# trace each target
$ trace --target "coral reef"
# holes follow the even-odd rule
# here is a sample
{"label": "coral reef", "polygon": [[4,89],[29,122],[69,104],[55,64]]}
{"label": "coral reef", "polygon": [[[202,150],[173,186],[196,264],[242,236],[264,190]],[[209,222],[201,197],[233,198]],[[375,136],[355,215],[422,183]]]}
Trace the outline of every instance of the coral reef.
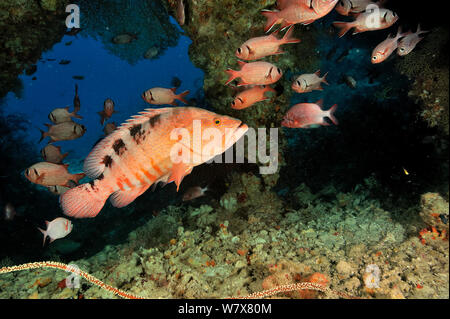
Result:
{"label": "coral reef", "polygon": [[[379,201],[370,197],[371,191],[367,185],[361,185],[353,192],[330,196],[330,191],[325,189],[315,195],[304,185],[288,196],[293,207],[282,207],[277,195],[261,186],[257,176],[233,174],[229,191],[211,205],[187,206],[170,206],[131,233],[125,243],[107,246],[95,256],[70,262],[101,281],[130,295],[148,298],[213,298],[250,296],[254,297],[315,298],[357,297],[364,298],[448,298],[448,265],[449,251],[448,240],[442,239],[423,245],[417,235],[420,224],[411,223],[410,210],[405,214],[400,211],[387,212],[382,209]],[[76,289],[62,288],[57,285],[67,274],[46,269],[35,272],[21,272],[14,275],[4,274],[0,276],[0,297],[35,298],[76,298],[81,295],[85,298],[113,298],[111,291],[82,284]],[[379,285],[367,287],[365,282],[369,269],[379,269]],[[247,192],[248,197],[239,196],[237,184]],[[229,200],[236,197],[236,202]]]}
{"label": "coral reef", "polygon": [[422,48],[416,50],[397,62],[396,67],[401,73],[406,75],[413,83],[408,95],[423,105],[423,109],[420,115],[428,124],[431,127],[438,127],[442,134],[448,137],[449,133],[449,93],[448,89],[449,85],[448,53],[448,29],[440,27],[432,30],[421,43]]}
{"label": "coral reef", "polygon": [[[78,2],[82,15],[82,26],[83,30],[80,34],[84,36],[87,35],[102,42],[107,50],[132,64],[143,59],[155,59],[163,53],[167,47],[176,45],[180,36],[178,29],[170,22],[168,13],[160,1],[137,1],[103,0],[99,1],[79,0]],[[120,35],[123,38],[117,40]]]}
{"label": "coral reef", "polygon": [[66,30],[65,25],[65,20],[66,14],[64,9],[66,4],[71,3],[67,0],[44,0],[40,1],[16,0],[6,0],[0,2],[0,68],[2,71],[0,75],[0,97],[2,97],[11,90],[17,89],[17,78],[25,69],[28,75],[35,72],[36,68],[35,64],[43,52],[50,49],[54,44],[60,41]]}
{"label": "coral reef", "polygon": [[425,224],[429,227],[433,227],[439,231],[444,231],[447,235],[449,231],[449,203],[437,193],[426,193],[421,196],[421,206],[420,215]]}
{"label": "coral reef", "polygon": [[[278,91],[277,95],[267,101],[257,103],[251,107],[243,110],[231,110],[231,104],[237,89],[224,85],[227,79],[226,68],[239,69],[235,52],[244,42],[253,37],[265,35],[263,31],[265,20],[260,11],[275,5],[275,0],[255,1],[241,1],[237,2],[232,0],[217,1],[197,0],[188,2],[184,29],[193,42],[189,49],[189,55],[194,65],[204,70],[205,75],[203,88],[206,100],[211,107],[220,114],[227,114],[240,119],[253,128],[264,127],[268,128],[279,127],[282,117],[289,107],[292,93],[290,80],[290,76],[294,73],[302,71],[316,69],[318,65],[318,55],[315,49],[316,43],[315,38],[316,34],[314,26],[305,27],[297,25],[293,37],[300,38],[302,42],[297,45],[287,45],[283,47],[285,54],[268,57],[263,60],[274,64],[284,72],[284,77],[273,87]],[[279,177],[279,173],[264,176],[265,183],[275,185]],[[279,143],[279,149],[286,148],[286,143],[280,130]],[[285,164],[282,151],[280,153],[278,170]]]}

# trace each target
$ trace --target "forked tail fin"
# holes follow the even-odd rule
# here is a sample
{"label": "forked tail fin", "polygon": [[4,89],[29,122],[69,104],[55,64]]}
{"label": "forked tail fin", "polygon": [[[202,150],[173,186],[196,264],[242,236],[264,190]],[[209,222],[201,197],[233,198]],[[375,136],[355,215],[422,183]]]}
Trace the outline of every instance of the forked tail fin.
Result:
{"label": "forked tail fin", "polygon": [[188,90],[186,91],[185,91],[176,96],[176,100],[177,99],[181,101],[186,104],[189,104],[189,102],[183,98],[189,94],[189,90]]}
{"label": "forked tail fin", "polygon": [[285,44],[293,43],[297,43],[302,42],[300,41],[302,40],[291,37],[294,30],[294,26],[291,26],[286,32],[282,39],[282,43]]}
{"label": "forked tail fin", "polygon": [[229,78],[225,84],[226,85],[227,85],[235,79],[239,77],[239,71],[236,71],[231,69],[227,69],[226,72],[230,77]]}
{"label": "forked tail fin", "polygon": [[334,114],[337,109],[338,105],[336,104],[334,105],[330,108],[328,117],[329,117],[332,122],[336,125],[340,124],[339,123],[337,119],[334,115]]}
{"label": "forked tail fin", "polygon": [[354,27],[354,25],[350,22],[334,22],[333,25],[335,27],[339,29],[340,29],[338,33],[338,34],[340,38],[344,36],[350,29]]}
{"label": "forked tail fin", "polygon": [[279,19],[278,16],[278,12],[280,11],[274,11],[264,10],[261,12],[267,19],[267,21],[264,30],[265,32],[269,32],[275,25],[281,23],[283,19]]}

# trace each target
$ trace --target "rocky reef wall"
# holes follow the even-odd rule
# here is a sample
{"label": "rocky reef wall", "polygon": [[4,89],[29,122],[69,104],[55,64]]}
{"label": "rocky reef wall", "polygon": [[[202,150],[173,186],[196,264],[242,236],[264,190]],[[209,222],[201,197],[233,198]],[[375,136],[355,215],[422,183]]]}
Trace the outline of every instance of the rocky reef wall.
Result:
{"label": "rocky reef wall", "polygon": [[44,51],[48,50],[56,43],[60,41],[66,30],[65,23],[65,6],[71,1],[65,0],[5,0],[0,2],[0,97],[5,96],[9,91],[13,90],[20,95],[21,85],[17,78],[24,71],[29,75],[36,71],[36,63]]}

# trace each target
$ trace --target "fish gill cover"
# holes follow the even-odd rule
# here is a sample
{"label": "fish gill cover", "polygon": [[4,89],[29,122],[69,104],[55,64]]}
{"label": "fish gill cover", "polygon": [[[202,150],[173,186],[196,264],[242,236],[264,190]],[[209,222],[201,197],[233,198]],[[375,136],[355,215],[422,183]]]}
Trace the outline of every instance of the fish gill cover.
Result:
{"label": "fish gill cover", "polygon": [[[81,28],[65,29],[67,1],[51,0],[30,1],[8,0],[0,4],[2,85],[1,128],[0,241],[0,298],[218,298],[231,297],[308,299],[313,298],[448,298],[448,76],[448,27],[431,12],[424,13],[421,5],[383,2],[381,25],[366,31],[363,24],[339,39],[338,30],[371,11],[359,12],[357,7],[373,4],[365,0],[212,1],[208,0],[128,1],[79,1]],[[274,174],[261,174],[262,162],[218,163],[189,166],[168,164],[170,175],[159,158],[167,151],[165,139],[174,123],[181,123],[195,113],[214,128],[230,120],[241,127],[240,120],[252,129],[264,129],[268,136],[259,143],[273,149],[279,159]],[[394,50],[401,42],[384,42],[401,26],[412,52],[401,57]],[[378,64],[370,62],[380,47],[391,55]],[[270,128],[278,133],[278,149],[269,142]],[[118,130],[114,130],[144,109],[149,109]],[[190,105],[198,108],[166,108],[175,101],[179,106]],[[429,33],[414,37],[418,25]],[[243,82],[265,87],[236,86]],[[284,14],[291,11],[298,13],[295,19]],[[144,181],[168,185],[152,187]],[[116,178],[121,170],[133,173]],[[42,268],[41,272],[20,271]],[[245,143],[246,155],[252,145]],[[254,62],[251,55],[263,57]],[[350,16],[340,15],[352,9]]]}

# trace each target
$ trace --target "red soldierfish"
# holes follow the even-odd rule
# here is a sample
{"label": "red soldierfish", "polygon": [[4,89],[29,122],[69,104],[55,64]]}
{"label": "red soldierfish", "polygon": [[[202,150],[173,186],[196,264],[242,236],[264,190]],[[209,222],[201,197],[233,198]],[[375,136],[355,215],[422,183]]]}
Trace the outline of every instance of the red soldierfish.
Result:
{"label": "red soldierfish", "polygon": [[274,65],[270,63],[266,62],[255,62],[247,63],[242,61],[238,61],[239,66],[241,66],[241,70],[239,71],[228,69],[225,71],[231,76],[225,84],[228,84],[237,78],[241,78],[241,82],[237,86],[252,85],[269,85],[274,83],[278,81],[282,76],[282,71]]}
{"label": "red soldierfish", "polygon": [[60,164],[65,157],[67,157],[69,153],[62,154],[61,151],[61,147],[59,146],[55,146],[51,144],[46,145],[41,151],[41,155],[44,160],[44,161],[56,164]]}
{"label": "red soldierfish", "polygon": [[177,95],[176,94],[176,87],[170,89],[157,87],[148,90],[143,93],[142,97],[147,103],[155,105],[162,105],[167,104],[177,106],[176,99],[181,101],[186,104],[189,102],[183,98],[189,94],[189,90],[183,92]]}
{"label": "red soldierfish", "polygon": [[45,124],[48,128],[48,133],[41,130],[41,139],[38,141],[41,142],[46,136],[50,137],[49,143],[66,140],[73,140],[83,136],[87,129],[82,125],[72,122],[64,122],[62,123],[53,125]]}
{"label": "red soldierfish", "polygon": [[416,33],[408,32],[403,39],[400,40],[398,46],[397,54],[400,56],[404,56],[410,53],[423,38],[419,36],[430,31],[421,31],[420,26],[419,24]]}
{"label": "red soldierfish", "polygon": [[30,182],[44,186],[52,186],[57,185],[69,187],[73,186],[72,181],[78,183],[85,175],[84,173],[72,174],[68,172],[68,164],[56,164],[45,162],[39,162],[26,169],[24,175]]}
{"label": "red soldierfish", "polygon": [[70,220],[69,220],[65,218],[59,217],[50,222],[46,221],[45,224],[46,222],[47,229],[45,230],[38,228],[39,231],[44,235],[43,242],[43,246],[45,245],[45,241],[48,235],[51,244],[54,240],[66,237],[72,230],[73,226]]}
{"label": "red soldierfish", "polygon": [[342,15],[347,16],[354,14],[358,14],[362,12],[366,11],[369,5],[375,5],[381,8],[386,0],[381,0],[375,3],[373,1],[369,0],[340,0],[338,4],[337,4],[335,8],[338,13]]}
{"label": "red soldierfish", "polygon": [[100,118],[101,125],[103,125],[105,121],[106,120],[107,120],[111,117],[113,113],[117,113],[114,109],[114,107],[115,105],[113,100],[109,98],[104,101],[104,107],[102,111],[98,112],[96,112],[100,115],[101,119]]}
{"label": "red soldierfish", "polygon": [[116,123],[114,122],[110,122],[112,123],[107,123],[105,126],[104,131],[103,129],[105,136],[106,136],[113,132],[117,127]]}
{"label": "red soldierfish", "polygon": [[177,0],[176,17],[177,21],[179,24],[181,26],[185,24],[185,10],[184,1],[182,0]]}
{"label": "red soldierfish", "polygon": [[373,10],[364,12],[358,15],[355,21],[351,22],[334,22],[333,25],[341,30],[339,32],[339,37],[344,36],[350,29],[355,28],[353,34],[354,35],[362,32],[380,30],[388,28],[398,21],[399,18],[396,13],[384,8],[380,8],[378,12]]}
{"label": "red soldierfish", "polygon": [[372,64],[377,64],[382,62],[386,60],[398,47],[398,43],[399,39],[405,36],[407,34],[401,32],[401,27],[399,27],[397,34],[395,37],[391,37],[391,35],[389,35],[387,39],[382,42],[373,50],[371,60]]}
{"label": "red soldierfish", "polygon": [[242,46],[238,48],[235,54],[238,58],[245,60],[256,60],[267,56],[285,53],[278,48],[284,44],[295,43],[299,43],[301,40],[290,37],[293,31],[293,25],[287,31],[283,37],[284,38],[279,39],[275,36],[278,34],[279,30],[278,30],[267,36],[264,36],[253,38],[245,42]]}
{"label": "red soldierfish", "polygon": [[276,91],[269,86],[254,86],[254,87],[246,90],[240,93],[236,96],[234,100],[231,104],[231,108],[239,110],[247,108],[258,102],[268,100],[271,98],[265,96],[265,92],[271,92],[276,93]]}
{"label": "red soldierfish", "polygon": [[53,122],[55,124],[57,124],[65,122],[70,122],[73,120],[70,118],[75,117],[79,119],[83,118],[75,112],[69,113],[69,107],[64,107],[66,108],[57,108],[52,111],[48,116],[49,120]]}
{"label": "red soldierfish", "polygon": [[293,90],[298,93],[308,93],[313,91],[314,90],[323,90],[322,86],[321,88],[321,83],[328,84],[326,80],[327,72],[321,79],[320,74],[320,70],[313,74],[305,74],[301,75],[293,82],[292,87]]}
{"label": "red soldierfish", "polygon": [[308,25],[328,14],[335,6],[338,0],[313,0],[308,2],[302,1],[289,1],[289,3],[283,3],[281,11],[277,10],[276,11],[264,10],[261,12],[267,19],[267,21],[264,30],[266,32],[270,31],[276,24],[281,24],[282,29],[295,24],[299,24]]}
{"label": "red soldierfish", "polygon": [[199,186],[195,186],[197,187],[192,187],[190,188],[183,194],[182,201],[188,201],[193,200],[200,197],[204,196],[206,192],[208,189],[208,187],[203,188]]}
{"label": "red soldierfish", "polygon": [[[246,133],[248,127],[239,120],[226,116],[219,115],[205,110],[193,107],[171,107],[173,108],[148,109],[133,117],[114,131],[95,146],[84,162],[84,171],[93,181],[68,190],[59,198],[64,214],[78,218],[95,217],[100,211],[109,197],[114,207],[125,207],[142,194],[153,184],[160,182],[169,183],[174,181],[177,186],[177,190],[184,176],[188,175],[194,167],[203,163],[224,152]],[[221,135],[217,134],[216,138],[207,143],[201,143],[200,149],[192,146],[194,127],[201,127],[201,132],[195,134],[201,138],[206,129],[209,134],[213,128],[219,130]],[[174,158],[180,152],[184,153],[182,158]],[[180,137],[188,134],[189,141]]]}
{"label": "red soldierfish", "polygon": [[290,109],[284,117],[281,125],[285,127],[292,128],[313,128],[320,125],[325,126],[331,125],[325,121],[325,117],[330,118],[332,122],[336,125],[338,125],[338,120],[334,117],[334,113],[337,109],[337,105],[332,106],[327,112],[322,110],[323,105],[323,101],[321,100],[315,104],[311,103],[303,103],[295,105]]}

